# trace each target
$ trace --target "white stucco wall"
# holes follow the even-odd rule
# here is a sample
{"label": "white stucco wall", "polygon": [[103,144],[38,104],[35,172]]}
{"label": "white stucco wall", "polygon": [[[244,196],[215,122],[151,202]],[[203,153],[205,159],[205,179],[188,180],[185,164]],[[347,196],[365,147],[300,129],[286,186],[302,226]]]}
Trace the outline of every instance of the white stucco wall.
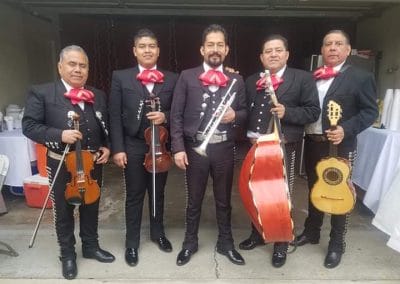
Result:
{"label": "white stucco wall", "polygon": [[[400,11],[400,7],[396,7],[383,13],[381,17],[368,19],[360,22],[357,27],[357,45],[366,48],[370,48],[377,51],[382,51],[382,58],[379,63],[378,91],[379,96],[382,97],[388,88],[400,88]],[[397,66],[397,71],[395,70]]]}
{"label": "white stucco wall", "polygon": [[28,61],[24,39],[22,15],[21,13],[1,4],[0,5],[0,93],[0,110],[5,114],[5,108],[8,104],[13,103],[19,104],[23,103],[26,86],[29,82],[29,74]]}
{"label": "white stucco wall", "polygon": [[51,47],[54,43],[58,42],[56,28],[53,23],[32,16],[26,13],[0,3],[0,110],[5,114],[5,109],[9,104],[14,103],[23,106],[25,101],[26,91],[28,87],[32,84],[48,81],[53,79],[53,63]]}

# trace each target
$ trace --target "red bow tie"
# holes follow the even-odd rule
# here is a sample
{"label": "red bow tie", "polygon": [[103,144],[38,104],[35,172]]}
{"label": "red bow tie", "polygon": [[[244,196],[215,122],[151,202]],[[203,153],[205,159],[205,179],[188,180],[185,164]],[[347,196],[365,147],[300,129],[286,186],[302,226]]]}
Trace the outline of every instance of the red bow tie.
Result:
{"label": "red bow tie", "polygon": [[326,80],[337,76],[338,74],[339,73],[332,68],[334,67],[320,67],[313,73],[315,80]]}
{"label": "red bow tie", "polygon": [[[273,87],[273,88],[275,92],[284,81],[283,79],[279,77],[274,74],[272,75],[271,76],[271,80]],[[256,87],[257,91],[260,90],[266,89],[266,78],[267,77],[263,76],[256,82]]]}
{"label": "red bow tie", "polygon": [[94,93],[86,89],[80,89],[74,88],[64,94],[64,96],[70,99],[72,104],[75,105],[82,101],[84,102],[93,104],[94,102]]}
{"label": "red bow tie", "polygon": [[222,72],[217,70],[211,69],[206,72],[202,73],[199,77],[199,78],[202,82],[204,86],[214,85],[222,87],[224,87],[226,86],[228,81],[229,81],[229,77]]}
{"label": "red bow tie", "polygon": [[151,70],[147,70],[147,69],[139,73],[136,78],[144,85],[146,85],[150,83],[163,83],[164,81],[164,74],[161,72],[155,69]]}

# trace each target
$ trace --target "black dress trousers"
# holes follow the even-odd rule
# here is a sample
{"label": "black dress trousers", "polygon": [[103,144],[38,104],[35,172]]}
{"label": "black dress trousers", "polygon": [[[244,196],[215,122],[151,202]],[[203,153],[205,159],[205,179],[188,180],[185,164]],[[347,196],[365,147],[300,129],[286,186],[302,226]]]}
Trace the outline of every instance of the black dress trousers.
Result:
{"label": "black dress trousers", "polygon": [[[65,192],[66,184],[71,182],[71,175],[67,170],[64,162],[63,162],[55,182],[51,196],[53,203],[53,208],[57,238],[61,251],[61,258],[76,258],[75,248],[74,247],[76,242],[74,234],[74,211],[75,205],[68,204],[65,199]],[[95,203],[87,205],[79,205],[79,211],[80,231],[79,235],[82,242],[82,250],[88,250],[98,248],[98,225],[99,199]],[[60,162],[61,161],[47,157],[47,165],[50,170],[49,175],[49,181],[53,181],[55,172]],[[102,183],[102,165],[95,165],[91,177],[96,180],[100,186]]]}
{"label": "black dress trousers", "polygon": [[124,171],[124,176],[126,184],[125,216],[126,220],[126,248],[138,248],[140,241],[140,232],[142,217],[144,198],[147,191],[148,195],[150,222],[150,236],[153,241],[160,237],[164,236],[163,215],[164,211],[164,188],[167,180],[168,172],[160,173],[156,173],[156,214],[153,218],[152,211],[153,206],[152,199],[153,194],[152,187],[152,173],[147,172],[143,164],[145,156],[146,155],[127,150],[128,163]]}
{"label": "black dress trousers", "polygon": [[221,250],[226,251],[234,249],[231,227],[231,195],[233,174],[234,162],[234,141],[227,141],[215,144],[209,144],[207,148],[207,157],[203,157],[192,149],[200,143],[194,143],[189,141],[185,141],[185,147],[188,158],[189,164],[186,170],[187,188],[188,198],[186,212],[186,232],[182,248],[196,251],[198,247],[198,232],[201,213],[201,209],[209,175],[210,175],[213,181],[213,191],[216,208],[216,215],[219,235],[218,233],[217,247]]}
{"label": "black dress trousers", "polygon": [[[306,136],[305,141],[304,156],[305,154],[305,167],[308,180],[308,185],[311,194],[311,190],[318,178],[315,167],[322,158],[329,156],[329,142],[315,142]],[[331,215],[331,229],[328,250],[343,253],[345,248],[345,237],[348,214],[342,215]],[[319,240],[320,236],[321,227],[323,223],[324,213],[315,208],[312,203],[309,197],[308,217],[306,218],[304,232],[309,239],[315,241]],[[348,159],[350,150],[338,148],[338,156]]]}

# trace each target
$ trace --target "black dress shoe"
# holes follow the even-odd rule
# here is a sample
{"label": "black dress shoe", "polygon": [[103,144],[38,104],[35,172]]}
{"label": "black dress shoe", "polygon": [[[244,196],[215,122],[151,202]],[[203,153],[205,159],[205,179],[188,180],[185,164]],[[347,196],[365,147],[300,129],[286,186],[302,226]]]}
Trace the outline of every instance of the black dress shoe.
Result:
{"label": "black dress shoe", "polygon": [[272,258],[272,265],[277,268],[281,267],[285,264],[286,260],[286,256],[287,256],[286,252],[274,252]]}
{"label": "black dress shoe", "polygon": [[251,237],[243,241],[239,244],[239,248],[242,250],[251,250],[258,246],[260,246],[264,244],[265,243],[261,240],[257,240],[253,239]]}
{"label": "black dress shoe", "polygon": [[159,249],[165,252],[171,252],[172,250],[172,246],[169,240],[164,236],[161,237],[157,239],[153,240],[152,241],[158,244]]}
{"label": "black dress shoe", "polygon": [[310,244],[318,244],[319,242],[319,240],[314,240],[307,237],[304,233],[296,237],[294,241],[290,243],[293,247],[297,242],[297,246],[302,246],[309,243]]}
{"label": "black dress shoe", "polygon": [[64,278],[70,280],[76,278],[77,274],[77,267],[75,259],[63,259],[62,262],[62,273]]}
{"label": "black dress shoe", "polygon": [[217,252],[221,254],[226,256],[231,262],[237,265],[244,265],[245,263],[245,261],[242,256],[241,256],[239,252],[238,252],[234,249],[226,251],[221,250],[217,248]]}
{"label": "black dress shoe", "polygon": [[84,258],[95,259],[100,262],[106,263],[110,263],[114,261],[115,259],[115,257],[110,253],[100,248],[96,248],[96,249],[87,250],[83,250],[82,253]]}
{"label": "black dress shoe", "polygon": [[138,262],[138,250],[135,248],[127,248],[125,252],[125,259],[126,263],[130,266],[136,266]]}
{"label": "black dress shoe", "polygon": [[182,249],[179,253],[177,257],[176,265],[180,266],[184,265],[189,262],[191,257],[196,251],[192,251],[188,249]]}
{"label": "black dress shoe", "polygon": [[330,251],[328,251],[324,262],[324,266],[327,268],[334,268],[339,265],[339,264],[341,260],[342,253],[338,252]]}

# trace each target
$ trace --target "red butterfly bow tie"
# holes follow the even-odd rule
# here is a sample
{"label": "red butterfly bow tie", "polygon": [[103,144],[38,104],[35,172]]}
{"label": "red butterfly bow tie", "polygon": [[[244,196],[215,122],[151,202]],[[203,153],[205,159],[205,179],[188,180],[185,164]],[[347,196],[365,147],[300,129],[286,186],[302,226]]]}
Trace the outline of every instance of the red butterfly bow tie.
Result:
{"label": "red butterfly bow tie", "polygon": [[[273,88],[275,92],[284,81],[283,79],[279,77],[274,74],[272,75],[271,76],[271,80],[273,87]],[[267,77],[263,76],[256,82],[256,88],[257,90],[261,90],[266,89],[266,78]]]}
{"label": "red butterfly bow tie", "polygon": [[334,67],[320,67],[313,73],[315,80],[326,80],[337,76],[338,74],[339,73],[332,68]]}
{"label": "red butterfly bow tie", "polygon": [[224,87],[226,86],[228,81],[229,81],[229,77],[222,72],[217,70],[211,69],[206,72],[202,73],[199,77],[199,78],[202,82],[204,86],[214,85],[222,87]]}
{"label": "red butterfly bow tie", "polygon": [[74,88],[64,94],[64,96],[70,99],[72,104],[75,105],[82,101],[84,102],[93,104],[94,102],[94,93],[86,89],[80,89]]}
{"label": "red butterfly bow tie", "polygon": [[150,83],[163,83],[164,81],[164,74],[161,72],[155,69],[151,70],[147,70],[147,69],[139,73],[136,78],[144,85],[146,85]]}

